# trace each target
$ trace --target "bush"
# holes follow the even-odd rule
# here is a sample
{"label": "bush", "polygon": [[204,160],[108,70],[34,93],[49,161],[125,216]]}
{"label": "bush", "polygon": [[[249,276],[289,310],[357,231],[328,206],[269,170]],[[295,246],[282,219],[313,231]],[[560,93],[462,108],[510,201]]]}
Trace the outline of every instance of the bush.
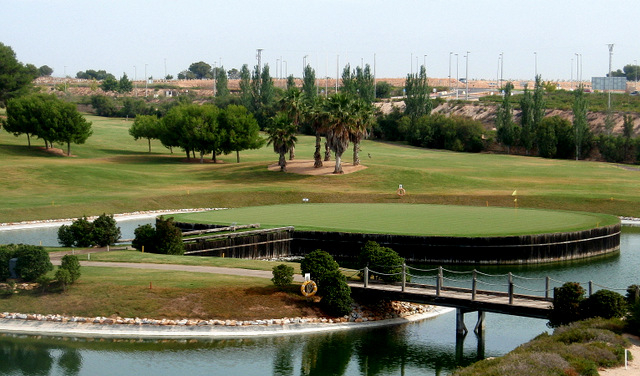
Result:
{"label": "bush", "polygon": [[581,304],[584,299],[585,290],[578,283],[572,282],[567,282],[561,287],[555,289],[554,294],[554,304],[549,316],[549,326],[554,327],[567,324],[581,319]]}
{"label": "bush", "polygon": [[402,275],[397,273],[402,273],[402,266],[405,262],[404,258],[400,257],[393,249],[386,247],[382,247],[376,242],[372,241],[368,241],[362,248],[358,258],[358,268],[363,268],[366,266],[375,271],[385,274],[397,274],[395,275],[380,275],[379,278],[386,282],[397,282],[402,280]]}
{"label": "bush", "polygon": [[584,308],[581,309],[583,313],[583,318],[601,317],[604,318],[620,318],[625,316],[627,311],[627,305],[624,298],[621,294],[607,290],[599,290],[583,302]]}
{"label": "bush", "polygon": [[281,264],[276,266],[272,270],[273,277],[271,280],[278,288],[282,289],[287,286],[293,282],[294,268],[285,264]]}
{"label": "bush", "polygon": [[74,221],[70,226],[70,230],[73,235],[74,245],[78,247],[88,247],[94,245],[93,238],[93,224],[88,221],[86,217],[82,217]]}
{"label": "bush", "polygon": [[55,278],[58,282],[61,287],[62,287],[65,291],[67,286],[73,283],[73,280],[71,275],[68,270],[60,268],[58,268],[55,274]]}
{"label": "bush", "polygon": [[183,255],[185,250],[183,241],[182,240],[182,231],[174,225],[173,216],[165,220],[162,216],[156,219],[156,228],[155,241],[157,254]]}
{"label": "bush", "polygon": [[333,272],[338,270],[339,266],[330,254],[324,251],[318,249],[313,251],[305,256],[301,263],[301,267],[302,275],[309,273],[311,274],[311,279],[316,282],[319,287],[322,287]]}
{"label": "bush", "polygon": [[72,230],[70,226],[68,225],[61,225],[58,230],[57,234],[58,240],[61,245],[65,247],[70,247],[74,246],[75,240],[75,238]]}
{"label": "bush", "polygon": [[93,221],[92,237],[93,243],[103,247],[109,245],[113,245],[116,241],[120,239],[121,235],[121,231],[112,215],[107,215],[104,213]]}
{"label": "bush", "polygon": [[636,335],[640,335],[640,301],[630,306],[629,314],[627,318],[627,323],[629,331]]}
{"label": "bush", "polygon": [[47,291],[52,281],[52,278],[51,278],[46,275],[43,275],[38,278],[35,281],[39,286],[41,292],[43,293]]}
{"label": "bush", "polygon": [[343,316],[350,313],[352,301],[350,288],[346,282],[346,277],[337,269],[326,274],[324,278],[323,284],[319,292],[322,295],[321,304],[328,313],[335,316]]}
{"label": "bush", "polygon": [[60,269],[64,269],[68,271],[70,275],[71,279],[71,283],[73,283],[79,278],[81,274],[80,269],[80,265],[77,256],[73,255],[64,255],[61,261]]}
{"label": "bush", "polygon": [[627,289],[626,300],[627,302],[630,306],[640,302],[640,285],[630,285]]}
{"label": "bush", "polygon": [[155,228],[150,224],[144,224],[146,225],[139,226],[134,230],[134,234],[135,238],[132,242],[132,246],[137,250],[142,251],[144,246],[144,251],[151,253],[156,253],[156,248],[155,244],[156,232]]}
{"label": "bush", "polygon": [[0,281],[6,281],[10,276],[9,261],[14,257],[16,246],[12,244],[8,245],[0,245]]}
{"label": "bush", "polygon": [[50,261],[48,253],[41,246],[19,245],[15,253],[15,255],[18,259],[16,266],[16,272],[21,278],[27,281],[34,281],[41,276],[54,269]]}

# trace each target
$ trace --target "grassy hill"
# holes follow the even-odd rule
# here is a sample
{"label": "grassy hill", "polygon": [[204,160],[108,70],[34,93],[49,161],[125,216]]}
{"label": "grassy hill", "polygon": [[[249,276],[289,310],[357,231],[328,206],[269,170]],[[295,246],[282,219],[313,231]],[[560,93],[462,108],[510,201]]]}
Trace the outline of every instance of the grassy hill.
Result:
{"label": "grassy hill", "polygon": [[[15,137],[0,130],[0,222],[126,212],[139,210],[196,207],[234,207],[301,202],[303,196],[314,202],[430,203],[512,207],[513,203],[512,192],[518,189],[519,207],[560,209],[597,212],[629,216],[640,216],[640,173],[635,167],[582,161],[552,160],[508,155],[470,154],[420,149],[397,144],[366,141],[362,144],[363,163],[369,168],[352,174],[336,176],[310,176],[267,171],[267,165],[276,163],[277,156],[270,147],[240,153],[242,163],[235,163],[235,155],[222,156],[223,163],[186,163],[185,154],[177,150],[172,154],[157,141],[152,141],[152,153],[147,153],[147,141],[135,141],[127,134],[131,121],[86,116],[93,123],[94,135],[83,145],[72,145],[72,157],[61,156],[37,148],[44,143],[40,140],[32,140],[32,149],[27,148],[26,137]],[[296,151],[297,159],[312,159],[314,138],[300,135]],[[408,194],[401,198],[394,194],[399,184],[403,184]],[[345,155],[346,160],[350,159],[350,148]]]}

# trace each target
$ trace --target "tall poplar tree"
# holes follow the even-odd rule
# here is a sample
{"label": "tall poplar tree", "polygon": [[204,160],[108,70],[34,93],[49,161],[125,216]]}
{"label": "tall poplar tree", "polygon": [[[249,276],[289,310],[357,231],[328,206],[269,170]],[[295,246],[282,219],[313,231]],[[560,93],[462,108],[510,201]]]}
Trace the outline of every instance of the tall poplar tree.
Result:
{"label": "tall poplar tree", "polygon": [[496,128],[498,141],[507,147],[507,152],[511,153],[511,147],[515,145],[519,138],[520,129],[513,121],[512,107],[510,102],[511,92],[513,88],[513,85],[510,81],[505,86],[502,104],[498,108],[496,115]]}
{"label": "tall poplar tree", "polygon": [[433,106],[429,96],[430,88],[428,84],[428,79],[426,73],[426,68],[422,66],[419,73],[407,75],[405,82],[405,115],[409,116],[413,123],[422,116],[431,114]]}
{"label": "tall poplar tree", "polygon": [[523,96],[520,101],[521,115],[520,121],[521,127],[521,133],[520,138],[522,145],[526,149],[527,156],[533,145],[535,138],[535,131],[533,127],[533,100],[531,92],[528,89],[527,85],[525,84]]}
{"label": "tall poplar tree", "polygon": [[587,120],[587,102],[582,84],[574,92],[573,114],[574,116],[573,124],[574,132],[575,156],[576,160],[578,160],[582,157],[581,153],[585,142],[589,139],[589,134],[590,132]]}
{"label": "tall poplar tree", "polygon": [[217,96],[223,97],[230,94],[228,87],[228,78],[227,73],[223,66],[216,69],[216,88]]}

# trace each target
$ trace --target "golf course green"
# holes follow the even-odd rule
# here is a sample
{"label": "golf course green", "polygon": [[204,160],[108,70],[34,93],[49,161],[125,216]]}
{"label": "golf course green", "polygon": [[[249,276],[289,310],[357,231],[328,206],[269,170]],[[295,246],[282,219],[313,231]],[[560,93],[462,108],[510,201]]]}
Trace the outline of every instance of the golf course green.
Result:
{"label": "golf course green", "polygon": [[260,224],[262,228],[285,226],[294,226],[297,231],[342,232],[426,236],[473,237],[527,235],[579,231],[618,223],[619,219],[613,215],[534,209],[417,204],[306,203],[294,204],[247,207],[196,213],[180,214],[175,216],[176,221],[182,222],[227,225],[232,223],[243,224]]}

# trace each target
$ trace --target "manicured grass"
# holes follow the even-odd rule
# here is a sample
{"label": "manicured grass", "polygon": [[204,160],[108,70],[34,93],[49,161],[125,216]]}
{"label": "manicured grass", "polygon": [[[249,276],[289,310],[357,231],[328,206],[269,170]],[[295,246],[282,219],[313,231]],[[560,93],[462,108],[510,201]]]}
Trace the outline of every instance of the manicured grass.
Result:
{"label": "manicured grass", "polygon": [[[511,194],[517,188],[520,207],[558,209],[608,213],[617,215],[640,216],[640,171],[611,164],[580,161],[554,160],[507,155],[471,154],[421,149],[398,144],[366,141],[362,145],[363,163],[369,168],[356,173],[338,176],[312,176],[269,172],[266,166],[277,162],[277,156],[270,147],[240,152],[241,163],[235,163],[235,155],[221,156],[222,163],[185,163],[185,155],[177,149],[173,155],[157,141],[152,141],[152,152],[148,154],[146,140],[135,141],[127,134],[132,121],[86,116],[93,124],[94,134],[82,145],[72,145],[72,157],[56,156],[35,147],[44,145],[41,140],[32,140],[32,149],[27,148],[26,137],[15,137],[0,130],[0,222],[118,213],[149,209],[165,209],[191,207],[239,207],[272,204],[299,203],[304,196],[310,198],[311,202],[426,203],[510,207],[514,203]],[[312,159],[314,138],[300,135],[296,150],[297,159]],[[408,194],[401,198],[394,194],[399,184],[403,184]],[[351,157],[350,148],[343,157],[348,161]]]}
{"label": "manicured grass", "polygon": [[3,311],[29,313],[74,315],[90,317],[107,316],[164,318],[233,319],[242,320],[305,316],[321,314],[300,295],[296,285],[283,292],[277,290],[269,279],[231,276],[202,273],[172,272],[153,270],[130,270],[114,268],[83,267],[80,279],[65,292],[41,294],[36,292],[22,292],[0,300]]}
{"label": "manicured grass", "polygon": [[[257,270],[272,271],[273,267],[280,264],[286,264],[294,268],[295,273],[300,273],[300,264],[293,262],[272,261],[243,259],[197,256],[187,256],[167,255],[147,253],[142,253],[138,251],[113,251],[109,252],[92,253],[90,257],[91,261],[125,262],[138,263],[171,264],[205,266],[209,266]],[[85,255],[78,255],[79,259],[84,260],[88,257]]]}
{"label": "manicured grass", "polygon": [[345,232],[414,235],[471,236],[500,236],[574,231],[617,223],[619,218],[609,215],[535,209],[455,206],[451,205],[393,204],[305,204],[274,205],[242,208],[196,213],[180,214],[175,216],[177,221],[201,223],[228,224],[235,222],[239,224],[260,223],[262,227],[294,226],[298,230],[327,231],[341,231]]}

